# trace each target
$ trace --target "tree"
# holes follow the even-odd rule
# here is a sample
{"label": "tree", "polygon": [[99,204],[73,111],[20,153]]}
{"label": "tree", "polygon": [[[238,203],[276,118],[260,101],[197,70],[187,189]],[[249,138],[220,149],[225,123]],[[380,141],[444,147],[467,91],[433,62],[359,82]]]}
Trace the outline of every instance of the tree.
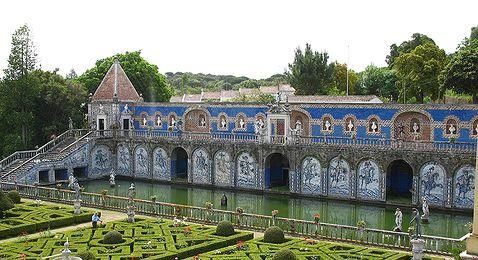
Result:
{"label": "tree", "polygon": [[414,33],[411,38],[413,39],[406,41],[402,42],[398,47],[395,43],[390,46],[390,54],[386,56],[386,61],[390,68],[391,67],[392,67],[394,63],[396,58],[402,54],[411,52],[412,51],[418,46],[426,43],[430,43],[435,44],[435,42],[429,37],[423,34],[418,33]]}
{"label": "tree", "polygon": [[0,104],[6,107],[4,111],[10,111],[4,115],[8,118],[3,118],[3,122],[15,127],[15,129],[11,129],[15,134],[20,132],[23,148],[27,147],[29,143],[29,134],[32,118],[31,114],[34,109],[31,100],[36,95],[35,83],[28,74],[36,68],[37,56],[32,39],[31,40],[30,30],[26,24],[15,31],[12,37],[12,45],[11,52],[8,59],[8,67],[4,71],[5,75],[4,79],[4,83],[1,87],[0,92]]}
{"label": "tree", "polygon": [[[355,92],[355,85],[357,84],[358,78],[357,74],[352,70],[348,69],[346,64],[341,64],[336,62],[334,66],[334,69],[332,79],[331,87],[337,89],[341,93],[347,94],[347,71],[348,73],[348,94],[353,95]],[[332,94],[329,91],[328,94]]]}
{"label": "tree", "polygon": [[474,27],[472,27],[471,30],[470,37],[470,41],[473,41],[478,40],[478,26]]}
{"label": "tree", "polygon": [[14,204],[8,196],[2,191],[0,191],[0,217],[2,217],[3,219],[4,215],[5,211],[6,211],[14,207]]}
{"label": "tree", "polygon": [[365,95],[375,95],[389,99],[392,101],[398,99],[399,92],[395,85],[397,80],[394,71],[389,69],[388,67],[382,67],[380,68],[373,65],[370,65],[365,68],[365,70],[359,74],[359,80],[357,84],[358,93]]}
{"label": "tree", "polygon": [[444,91],[440,87],[438,77],[446,63],[446,53],[436,45],[431,43],[425,43],[425,44],[417,46],[414,50],[408,53],[404,53],[395,59],[393,66],[393,68],[396,72],[399,80],[399,86],[403,86],[405,88],[400,88],[401,94],[406,97],[413,97],[422,104],[426,96],[433,100],[440,99]]}
{"label": "tree", "polygon": [[444,88],[452,89],[459,93],[470,94],[472,97],[473,103],[478,103],[478,44],[472,44],[464,47],[454,54],[449,62],[446,66],[440,78],[441,83]]}
{"label": "tree", "polygon": [[138,92],[143,95],[145,101],[153,102],[158,101],[168,101],[173,92],[164,75],[160,74],[157,66],[146,61],[141,55],[141,51],[136,51],[132,52],[127,52],[98,60],[93,68],[89,69],[76,80],[81,83],[86,87],[89,93],[94,93],[108,70],[117,58],[119,60],[125,72]]}
{"label": "tree", "polygon": [[289,69],[286,73],[289,82],[296,90],[296,94],[300,95],[304,95],[327,94],[327,87],[331,82],[334,69],[334,64],[328,64],[328,56],[327,52],[320,53],[316,51],[313,51],[310,44],[306,44],[304,52],[300,48],[296,48],[294,62],[289,65]]}

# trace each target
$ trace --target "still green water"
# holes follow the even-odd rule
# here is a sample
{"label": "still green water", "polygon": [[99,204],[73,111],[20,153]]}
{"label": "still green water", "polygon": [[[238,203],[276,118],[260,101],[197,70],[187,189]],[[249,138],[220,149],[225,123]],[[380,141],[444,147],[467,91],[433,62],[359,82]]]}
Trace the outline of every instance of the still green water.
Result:
{"label": "still green water", "polygon": [[[383,206],[374,206],[363,203],[343,202],[332,200],[320,200],[305,198],[291,198],[285,195],[258,194],[243,192],[235,192],[226,190],[192,187],[170,184],[162,184],[136,180],[136,198],[149,199],[153,196],[157,196],[157,201],[204,207],[205,202],[209,201],[213,203],[215,208],[235,211],[236,207],[242,207],[245,212],[266,215],[271,215],[271,211],[276,209],[280,212],[278,216],[298,219],[313,220],[313,215],[317,213],[321,214],[321,222],[349,225],[355,226],[358,220],[365,220],[369,228],[392,230],[395,225],[395,208],[387,208]],[[423,234],[438,236],[459,238],[467,233],[465,224],[472,221],[472,216],[460,213],[435,212],[431,210],[429,224],[423,224]],[[80,184],[85,187],[85,191],[98,193],[104,189],[109,190],[108,195],[126,196],[130,181],[118,180],[116,188],[111,188],[107,180],[96,180]],[[403,225],[404,231],[408,229],[411,213],[411,208],[402,208],[403,216]],[[222,194],[226,194],[228,201],[227,207],[220,207],[220,201]]]}

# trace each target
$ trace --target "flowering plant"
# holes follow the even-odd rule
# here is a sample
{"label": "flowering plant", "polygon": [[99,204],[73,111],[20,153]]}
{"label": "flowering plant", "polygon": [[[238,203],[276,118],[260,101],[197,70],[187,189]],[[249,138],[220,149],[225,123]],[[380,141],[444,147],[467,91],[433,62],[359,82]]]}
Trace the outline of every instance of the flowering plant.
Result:
{"label": "flowering plant", "polygon": [[183,231],[186,236],[190,234],[191,234],[192,230],[190,226],[186,226]]}
{"label": "flowering plant", "polygon": [[318,213],[314,214],[314,221],[317,225],[319,223],[320,219],[320,215],[321,214]]}
{"label": "flowering plant", "polygon": [[244,241],[240,240],[238,241],[237,241],[236,245],[236,249],[238,250],[242,250],[244,247],[244,243],[245,245]]}

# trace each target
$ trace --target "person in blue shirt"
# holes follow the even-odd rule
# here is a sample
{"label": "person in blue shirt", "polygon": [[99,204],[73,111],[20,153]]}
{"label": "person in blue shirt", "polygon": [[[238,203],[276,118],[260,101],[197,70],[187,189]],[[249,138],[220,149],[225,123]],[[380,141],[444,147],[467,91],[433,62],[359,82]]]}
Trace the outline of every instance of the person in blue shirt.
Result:
{"label": "person in blue shirt", "polygon": [[93,228],[97,228],[97,224],[98,222],[102,222],[98,213],[96,212],[95,212],[92,217],[92,226]]}

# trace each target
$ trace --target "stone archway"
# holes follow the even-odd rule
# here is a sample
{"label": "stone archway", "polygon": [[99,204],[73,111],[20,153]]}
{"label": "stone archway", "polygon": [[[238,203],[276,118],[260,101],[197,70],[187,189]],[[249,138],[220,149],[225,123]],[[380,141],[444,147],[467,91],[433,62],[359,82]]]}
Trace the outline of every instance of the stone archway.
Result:
{"label": "stone archway", "polygon": [[398,159],[391,162],[387,168],[386,189],[387,201],[394,201],[404,203],[412,203],[413,181],[413,169],[406,161],[402,159]]}
{"label": "stone archway", "polygon": [[413,111],[410,111],[399,114],[394,120],[393,123],[394,132],[393,130],[393,138],[408,141],[432,141],[432,131],[430,119],[428,116],[422,113]]}
{"label": "stone archway", "polygon": [[265,189],[277,189],[285,191],[289,191],[289,162],[288,158],[284,155],[280,153],[273,153],[266,157],[265,162]]}
{"label": "stone archway", "polygon": [[181,147],[177,147],[172,151],[171,156],[171,179],[174,180],[183,181],[187,181],[188,179],[188,155],[185,149]]}

